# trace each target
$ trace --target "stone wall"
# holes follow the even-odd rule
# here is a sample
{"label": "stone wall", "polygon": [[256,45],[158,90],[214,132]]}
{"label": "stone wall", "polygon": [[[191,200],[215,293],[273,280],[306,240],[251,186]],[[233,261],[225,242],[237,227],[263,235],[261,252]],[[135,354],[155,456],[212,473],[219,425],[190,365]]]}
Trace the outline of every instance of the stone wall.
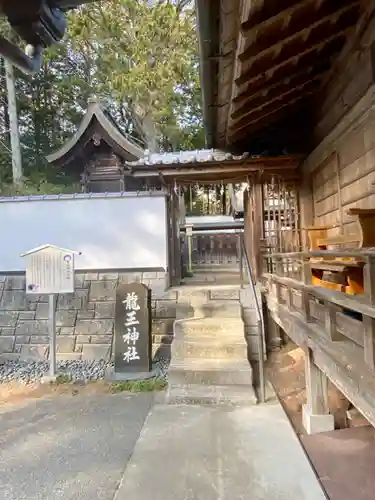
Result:
{"label": "stone wall", "polygon": [[[118,285],[123,283],[142,282],[152,290],[152,323],[154,352],[167,356],[173,333],[173,322],[176,316],[176,308],[177,296],[176,292],[166,291],[166,276],[164,272],[121,272],[102,272],[76,273],[76,290],[74,294],[59,296],[57,302],[57,356],[59,360],[91,360],[110,359],[112,355],[113,343],[115,297]],[[48,297],[25,295],[25,276],[20,274],[8,275],[0,274],[0,359],[46,359],[48,355]]]}

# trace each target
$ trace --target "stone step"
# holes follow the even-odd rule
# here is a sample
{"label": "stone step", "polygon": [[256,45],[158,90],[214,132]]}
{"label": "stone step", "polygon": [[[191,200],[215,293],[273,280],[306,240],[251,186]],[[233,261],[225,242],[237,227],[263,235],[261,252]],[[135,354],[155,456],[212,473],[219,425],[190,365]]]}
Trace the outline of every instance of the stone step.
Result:
{"label": "stone step", "polygon": [[251,385],[247,386],[226,385],[213,385],[184,384],[182,385],[169,385],[166,400],[168,404],[186,404],[209,405],[238,406],[245,406],[257,404],[257,400],[254,389]]}
{"label": "stone step", "polygon": [[237,341],[232,341],[226,338],[221,340],[213,337],[210,339],[205,338],[204,340],[197,339],[196,341],[177,341],[172,344],[172,354],[173,358],[180,359],[192,358],[213,359],[220,358],[225,359],[238,360],[247,359],[248,353],[248,346],[244,339]]}
{"label": "stone step", "polygon": [[220,265],[198,264],[193,266],[193,273],[196,274],[200,273],[207,274],[232,274],[239,275],[240,273],[239,268],[239,264],[231,266],[225,265],[226,264]]}
{"label": "stone step", "polygon": [[187,277],[183,279],[183,283],[187,285],[205,285],[212,284],[210,285],[221,284],[234,284],[232,285],[240,284],[240,277],[236,275],[230,276],[232,275],[209,275],[199,274],[191,277]]}
{"label": "stone step", "polygon": [[176,318],[179,319],[195,317],[202,317],[239,318],[243,317],[240,303],[235,301],[213,300],[206,300],[206,299],[198,297],[186,302],[182,301],[177,305],[176,312]]}
{"label": "stone step", "polygon": [[180,324],[178,330],[180,339],[182,335],[185,339],[201,337],[202,338],[207,336],[212,337],[216,336],[242,339],[245,335],[244,330],[244,324],[241,318],[206,318],[202,319],[194,319]]}
{"label": "stone step", "polygon": [[181,360],[180,361],[174,358],[169,368],[168,377],[170,385],[196,384],[215,385],[253,385],[252,369],[249,363],[245,360],[211,359],[193,358]]}

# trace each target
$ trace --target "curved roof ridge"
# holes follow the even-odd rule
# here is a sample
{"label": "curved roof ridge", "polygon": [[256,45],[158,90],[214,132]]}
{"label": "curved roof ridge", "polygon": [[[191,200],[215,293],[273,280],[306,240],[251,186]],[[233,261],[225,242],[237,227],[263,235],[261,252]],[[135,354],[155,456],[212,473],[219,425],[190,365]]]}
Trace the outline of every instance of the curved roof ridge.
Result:
{"label": "curved roof ridge", "polygon": [[112,137],[114,141],[118,143],[120,147],[138,159],[144,156],[144,150],[132,141],[126,137],[116,124],[110,119],[102,108],[100,103],[96,100],[89,100],[88,108],[77,130],[67,142],[56,151],[46,156],[47,161],[50,163],[57,161],[67,154],[77,143],[89,126],[93,117],[95,117],[106,132]]}

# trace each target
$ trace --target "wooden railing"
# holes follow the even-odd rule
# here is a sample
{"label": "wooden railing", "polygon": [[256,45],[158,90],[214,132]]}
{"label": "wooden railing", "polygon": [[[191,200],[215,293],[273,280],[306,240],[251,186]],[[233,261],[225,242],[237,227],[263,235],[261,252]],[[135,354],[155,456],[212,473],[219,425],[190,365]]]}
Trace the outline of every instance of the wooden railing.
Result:
{"label": "wooden railing", "polygon": [[[310,349],[314,351],[314,358],[317,365],[345,395],[369,420],[375,427],[375,249],[369,251],[344,251],[340,252],[324,251],[305,253],[280,253],[265,256],[265,271],[262,278],[264,290],[270,315],[295,343],[305,350]],[[312,286],[312,267],[309,259],[317,257],[352,258],[363,263],[364,293],[360,295],[352,295],[318,286]]]}
{"label": "wooden railing", "polygon": [[[320,251],[307,253],[274,254],[265,256],[267,272],[263,274],[263,283],[266,287],[269,295],[279,304],[285,305],[289,310],[300,314],[307,323],[316,323],[324,327],[328,339],[334,342],[348,340],[363,348],[363,358],[370,370],[375,370],[375,252],[347,251],[340,252]],[[364,295],[350,295],[323,287],[312,285],[312,275],[310,261],[312,257],[354,258],[364,263]]]}

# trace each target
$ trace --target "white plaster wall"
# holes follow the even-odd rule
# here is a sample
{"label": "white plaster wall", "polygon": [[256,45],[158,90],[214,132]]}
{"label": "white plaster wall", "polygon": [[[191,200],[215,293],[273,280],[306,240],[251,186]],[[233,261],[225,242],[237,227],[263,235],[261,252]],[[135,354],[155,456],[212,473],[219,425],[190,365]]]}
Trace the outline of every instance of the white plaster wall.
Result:
{"label": "white plaster wall", "polygon": [[83,195],[56,197],[32,197],[4,198],[0,199],[0,272],[25,270],[25,263],[21,254],[35,247],[46,244],[52,244],[83,253],[76,257],[76,269],[89,270],[98,269],[167,268],[167,254],[166,200],[164,195],[138,195],[129,193],[107,195]]}

